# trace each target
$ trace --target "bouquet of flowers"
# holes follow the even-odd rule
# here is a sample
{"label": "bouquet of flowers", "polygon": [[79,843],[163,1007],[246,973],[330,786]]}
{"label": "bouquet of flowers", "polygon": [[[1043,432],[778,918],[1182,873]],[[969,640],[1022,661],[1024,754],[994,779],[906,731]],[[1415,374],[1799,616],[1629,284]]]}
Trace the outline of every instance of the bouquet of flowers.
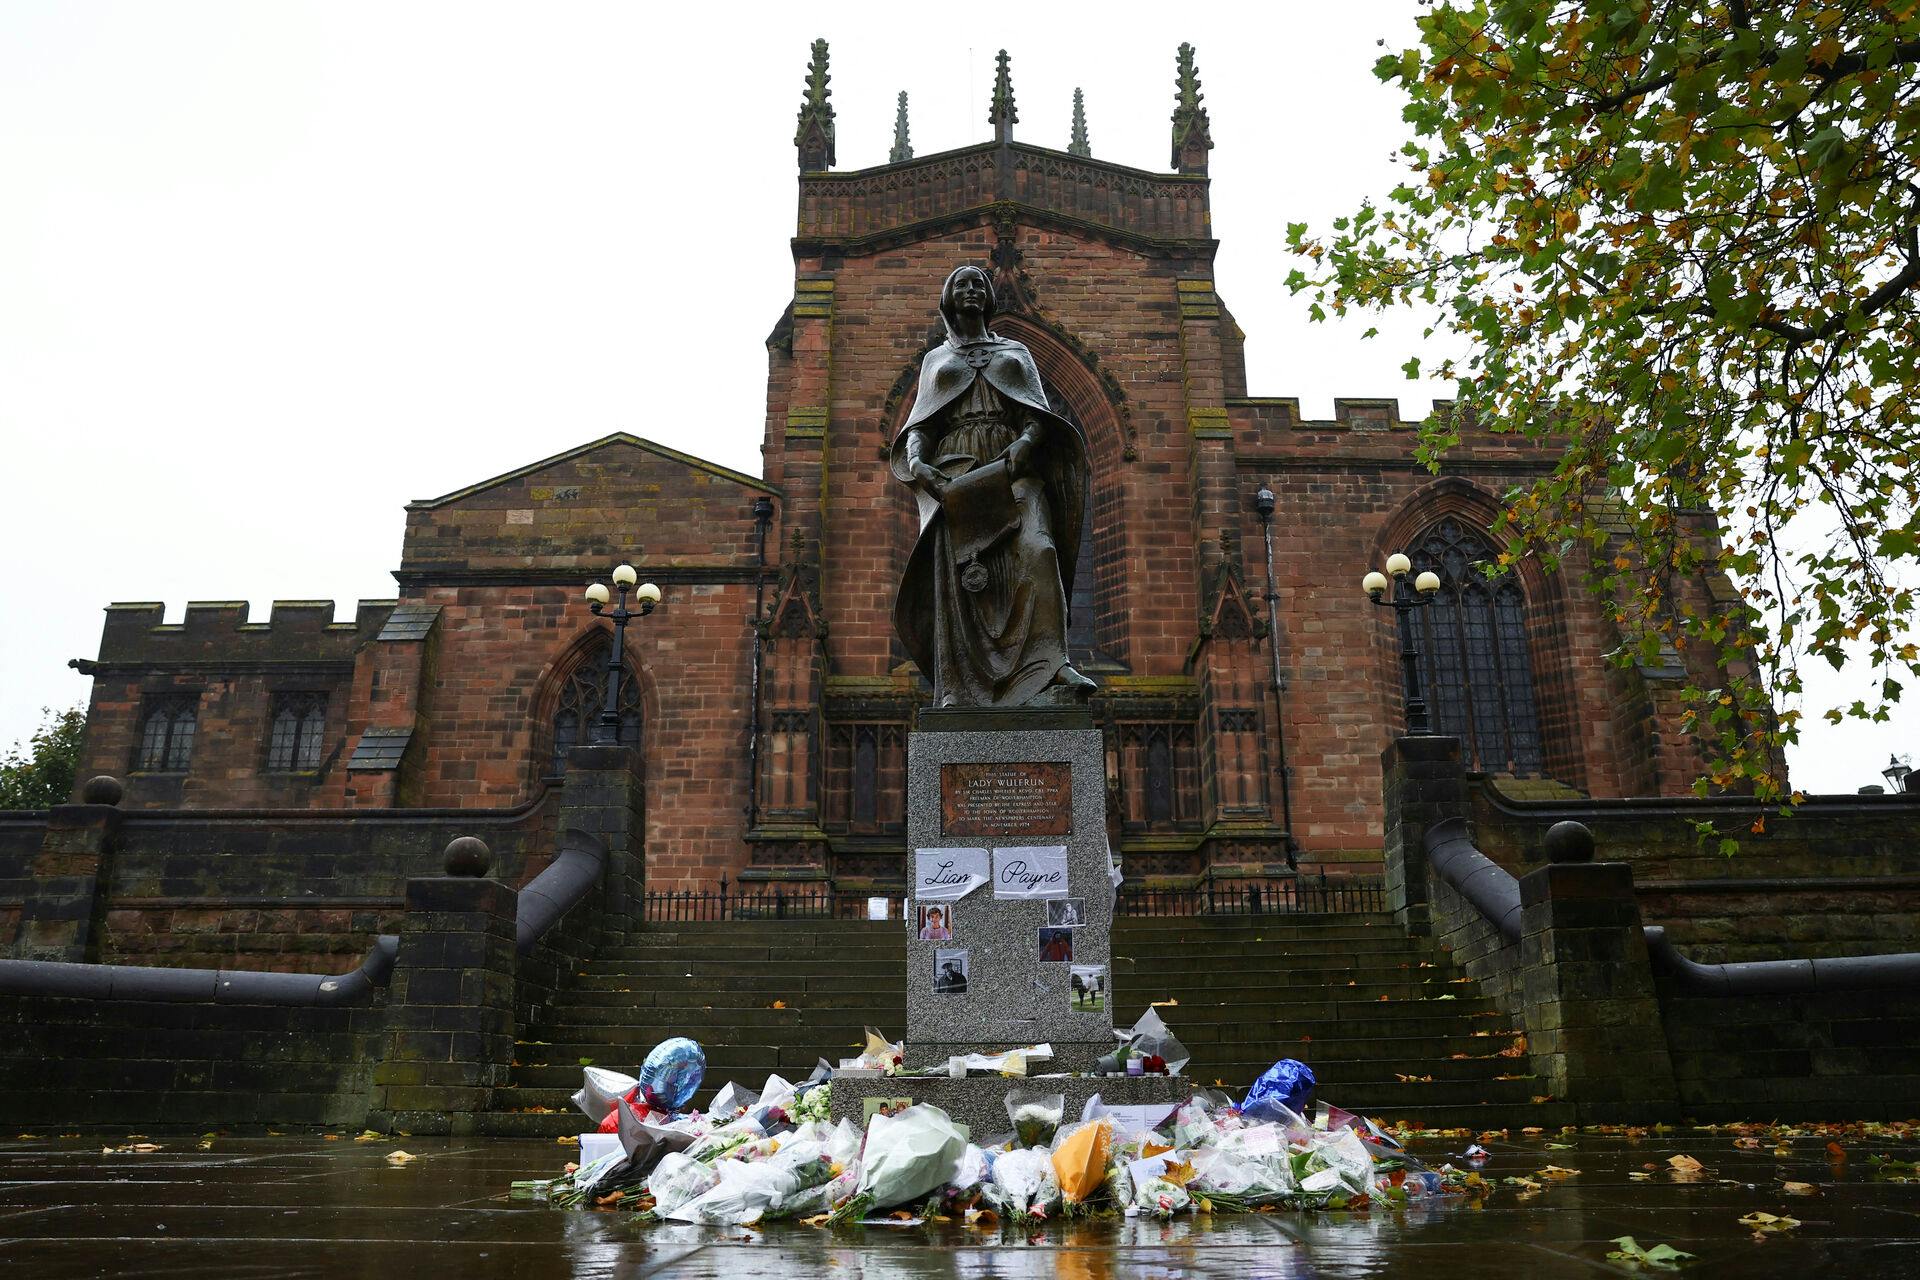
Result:
{"label": "bouquet of flowers", "polygon": [[1059,1136],[1052,1151],[1052,1163],[1064,1203],[1069,1206],[1081,1204],[1103,1186],[1113,1144],[1113,1126],[1111,1120],[1105,1117],[1078,1124]]}
{"label": "bouquet of flowers", "polygon": [[1014,1127],[1015,1138],[1019,1146],[1030,1148],[1048,1147],[1052,1143],[1065,1111],[1065,1094],[1059,1092],[1047,1093],[1036,1086],[1010,1089],[1005,1098],[1005,1108]]}
{"label": "bouquet of flowers", "polygon": [[921,1200],[948,1182],[968,1141],[943,1109],[919,1104],[892,1115],[877,1112],[869,1124],[861,1157],[862,1170],[856,1194],[834,1211],[834,1222],[856,1220],[875,1209]]}
{"label": "bouquet of flowers", "polygon": [[654,1213],[660,1217],[670,1217],[679,1209],[718,1185],[720,1177],[712,1168],[680,1152],[666,1154],[647,1181],[645,1188],[654,1201]]}
{"label": "bouquet of flowers", "polygon": [[993,1163],[990,1180],[983,1187],[983,1198],[1009,1220],[1028,1218],[1044,1220],[1060,1203],[1060,1188],[1050,1153],[1044,1150],[1017,1149],[998,1155]]}

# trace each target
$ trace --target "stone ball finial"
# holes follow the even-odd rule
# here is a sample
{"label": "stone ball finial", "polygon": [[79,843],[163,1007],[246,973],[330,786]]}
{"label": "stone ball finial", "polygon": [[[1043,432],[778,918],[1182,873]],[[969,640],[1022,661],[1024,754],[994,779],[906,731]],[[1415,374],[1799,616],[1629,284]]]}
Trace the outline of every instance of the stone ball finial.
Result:
{"label": "stone ball finial", "polygon": [[81,799],[83,803],[93,805],[117,806],[124,796],[124,785],[120,780],[110,775],[101,775],[88,779],[81,787]]}
{"label": "stone ball finial", "polygon": [[454,839],[446,847],[444,854],[445,873],[450,876],[475,878],[485,876],[492,865],[492,854],[485,842],[473,836],[462,836]]}
{"label": "stone ball finial", "polygon": [[1595,838],[1591,830],[1580,822],[1568,820],[1554,824],[1544,836],[1543,846],[1547,859],[1554,863],[1584,863],[1592,861],[1595,853]]}

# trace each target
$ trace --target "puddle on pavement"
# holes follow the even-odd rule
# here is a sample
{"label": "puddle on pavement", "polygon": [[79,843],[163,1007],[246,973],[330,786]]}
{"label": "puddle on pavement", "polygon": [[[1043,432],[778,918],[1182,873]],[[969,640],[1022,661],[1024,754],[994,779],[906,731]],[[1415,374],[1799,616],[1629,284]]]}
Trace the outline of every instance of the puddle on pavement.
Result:
{"label": "puddle on pavement", "polygon": [[[1636,1140],[1595,1134],[1485,1141],[1492,1157],[1478,1168],[1496,1188],[1484,1201],[1445,1199],[1345,1213],[1276,1213],[1158,1220],[1102,1217],[982,1231],[951,1225],[830,1232],[787,1223],[752,1229],[639,1223],[628,1213],[564,1211],[507,1195],[510,1181],[553,1176],[569,1157],[567,1148],[534,1141],[392,1138],[370,1143],[303,1137],[217,1137],[202,1151],[197,1136],[155,1138],[157,1152],[102,1154],[102,1139],[15,1139],[0,1144],[0,1267],[41,1280],[71,1276],[275,1277],[360,1275],[467,1278],[672,1276],[749,1280],[830,1274],[850,1280],[1196,1277],[1535,1277],[1646,1273],[1606,1259],[1616,1236],[1696,1254],[1682,1274],[1719,1277],[1803,1276],[1920,1277],[1920,1184],[1890,1179],[1872,1156],[1914,1161],[1920,1142],[1847,1138],[1836,1160],[1823,1133],[1741,1147],[1734,1132],[1685,1130]],[[1796,1229],[1759,1235],[1738,1220],[1757,1211],[1799,1219]],[[1466,1145],[1463,1139],[1414,1141],[1413,1153],[1436,1165]],[[1668,1158],[1690,1154],[1706,1167],[1697,1181],[1675,1180]],[[1578,1171],[1557,1181],[1537,1176],[1549,1164]],[[397,1148],[420,1158],[399,1168],[385,1160]],[[1814,1185],[1815,1196],[1786,1195],[1787,1181]],[[1509,1176],[1535,1179],[1540,1191],[1500,1183]]]}

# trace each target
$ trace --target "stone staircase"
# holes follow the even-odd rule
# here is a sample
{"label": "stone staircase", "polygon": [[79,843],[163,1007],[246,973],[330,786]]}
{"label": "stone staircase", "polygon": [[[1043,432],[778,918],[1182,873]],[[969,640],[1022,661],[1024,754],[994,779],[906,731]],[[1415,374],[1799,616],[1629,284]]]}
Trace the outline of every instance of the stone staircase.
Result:
{"label": "stone staircase", "polygon": [[662,924],[608,940],[544,1021],[520,1033],[510,1083],[482,1123],[483,1133],[558,1137],[586,1127],[568,1098],[580,1087],[582,1060],[631,1074],[659,1040],[683,1034],[703,1044],[708,1077],[694,1104],[703,1105],[729,1079],[757,1088],[770,1072],[801,1080],[822,1056],[834,1062],[858,1052],[868,1024],[897,1039],[906,1027],[905,932],[901,922],[811,919]]}
{"label": "stone staircase", "polygon": [[[1543,1087],[1528,1074],[1528,1058],[1497,1056],[1515,1040],[1507,1021],[1427,940],[1407,938],[1386,914],[1132,918],[1117,922],[1114,939],[1115,1025],[1130,1026],[1151,1001],[1177,1000],[1161,1014],[1195,1056],[1186,1073],[1201,1085],[1220,1081],[1237,1093],[1280,1057],[1297,1057],[1314,1067],[1323,1100],[1379,1118],[1481,1129],[1569,1123],[1570,1107],[1530,1101]],[[816,919],[649,926],[605,944],[545,1021],[521,1033],[510,1083],[481,1127],[487,1133],[556,1137],[585,1127],[567,1099],[579,1085],[581,1060],[631,1073],[652,1046],[670,1035],[691,1035],[707,1049],[708,1077],[696,1106],[730,1078],[756,1087],[770,1071],[803,1078],[821,1056],[833,1061],[856,1052],[867,1024],[898,1038],[905,1029],[905,935],[900,923]]]}
{"label": "stone staircase", "polygon": [[1499,1057],[1516,1042],[1510,1021],[1427,939],[1408,938],[1387,913],[1131,918],[1117,922],[1113,943],[1117,1026],[1130,1026],[1152,1001],[1173,1000],[1160,1014],[1194,1055],[1185,1072],[1203,1085],[1219,1081],[1236,1094],[1281,1057],[1298,1058],[1314,1068],[1321,1100],[1386,1121],[1402,1119],[1428,1127],[1503,1128],[1572,1123],[1572,1108],[1559,1102],[1533,1103],[1544,1090],[1526,1056]]}

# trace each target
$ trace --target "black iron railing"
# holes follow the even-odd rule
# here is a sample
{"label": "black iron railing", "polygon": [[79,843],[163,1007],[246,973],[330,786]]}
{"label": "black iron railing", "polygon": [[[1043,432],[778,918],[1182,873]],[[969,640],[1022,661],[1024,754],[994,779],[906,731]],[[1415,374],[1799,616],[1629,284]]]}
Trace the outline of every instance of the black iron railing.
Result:
{"label": "black iron railing", "polygon": [[1386,909],[1381,881],[1377,878],[1312,876],[1294,877],[1211,879],[1187,888],[1162,888],[1122,885],[1116,901],[1116,916],[1129,917],[1227,916],[1275,914],[1302,915],[1378,912]]}
{"label": "black iron railing", "polygon": [[[1303,915],[1379,912],[1386,909],[1381,882],[1377,878],[1304,876],[1290,877],[1215,879],[1184,888],[1154,888],[1123,884],[1116,897],[1115,914],[1124,917]],[[905,908],[902,891],[838,889],[826,884],[738,886],[722,877],[716,890],[653,890],[644,895],[644,920],[658,924],[787,919],[900,920]]]}
{"label": "black iron railing", "polygon": [[718,890],[656,890],[645,893],[644,919],[649,922],[715,922],[737,920],[814,919],[901,919],[903,911],[902,894],[897,890],[848,890],[821,884],[761,886],[730,885],[724,876],[718,883]]}

